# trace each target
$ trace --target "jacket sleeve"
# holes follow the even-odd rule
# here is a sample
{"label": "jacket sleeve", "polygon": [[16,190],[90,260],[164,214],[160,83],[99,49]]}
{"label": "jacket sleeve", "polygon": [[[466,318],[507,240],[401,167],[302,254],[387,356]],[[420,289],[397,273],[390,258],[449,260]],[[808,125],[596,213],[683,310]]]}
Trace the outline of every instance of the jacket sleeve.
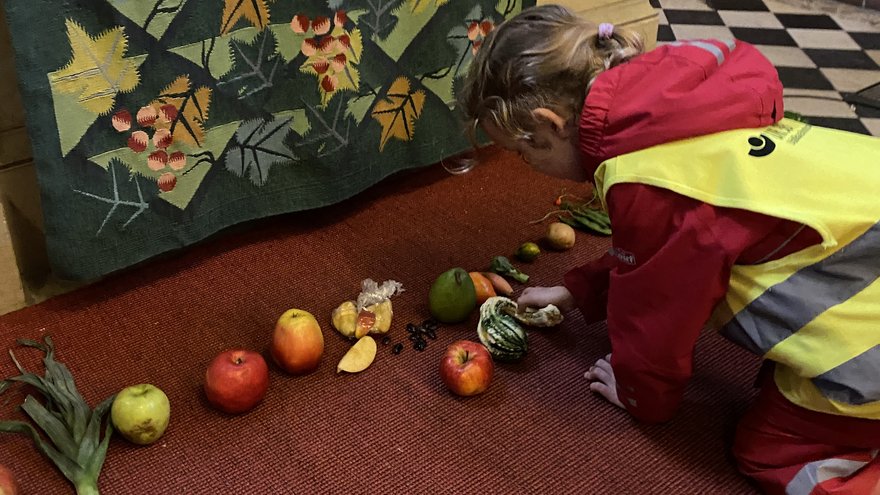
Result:
{"label": "jacket sleeve", "polygon": [[734,257],[717,240],[709,225],[717,211],[714,207],[660,188],[635,184],[620,184],[612,187],[608,194],[609,212],[613,226],[612,242],[622,261],[609,273],[607,321],[612,350],[611,362],[617,384],[618,397],[635,418],[652,423],[671,419],[681,401],[685,387],[692,373],[693,350],[700,333],[716,304],[725,296]]}
{"label": "jacket sleeve", "polygon": [[588,324],[598,322],[606,319],[607,295],[610,271],[616,266],[616,258],[607,253],[601,257],[584,265],[571,270],[564,275],[564,285],[572,294],[578,307],[583,315],[585,320]]}

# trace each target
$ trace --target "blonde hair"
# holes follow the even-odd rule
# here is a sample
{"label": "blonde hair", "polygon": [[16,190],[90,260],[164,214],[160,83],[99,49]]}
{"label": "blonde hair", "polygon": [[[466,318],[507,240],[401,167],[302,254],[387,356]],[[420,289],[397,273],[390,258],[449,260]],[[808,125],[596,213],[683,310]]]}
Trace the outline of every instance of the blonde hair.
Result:
{"label": "blonde hair", "polygon": [[527,9],[499,26],[486,37],[472,64],[459,100],[472,136],[480,122],[490,122],[514,139],[531,139],[534,126],[533,110],[540,107],[548,108],[568,118],[579,115],[590,86],[601,72],[625,62],[644,51],[643,39],[638,34],[618,29],[607,39],[599,38],[597,25],[578,16],[564,7],[556,5],[543,5]]}

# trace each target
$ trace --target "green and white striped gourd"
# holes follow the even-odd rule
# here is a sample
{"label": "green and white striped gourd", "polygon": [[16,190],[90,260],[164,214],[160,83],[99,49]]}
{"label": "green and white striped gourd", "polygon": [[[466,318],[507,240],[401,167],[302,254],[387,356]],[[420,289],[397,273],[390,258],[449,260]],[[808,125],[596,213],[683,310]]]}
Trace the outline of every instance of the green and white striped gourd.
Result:
{"label": "green and white striped gourd", "polygon": [[528,349],[527,334],[515,317],[517,306],[515,302],[505,297],[491,297],[482,304],[480,310],[480,317],[477,330],[478,336],[483,345],[488,349],[493,358],[503,361],[517,361],[524,357]]}

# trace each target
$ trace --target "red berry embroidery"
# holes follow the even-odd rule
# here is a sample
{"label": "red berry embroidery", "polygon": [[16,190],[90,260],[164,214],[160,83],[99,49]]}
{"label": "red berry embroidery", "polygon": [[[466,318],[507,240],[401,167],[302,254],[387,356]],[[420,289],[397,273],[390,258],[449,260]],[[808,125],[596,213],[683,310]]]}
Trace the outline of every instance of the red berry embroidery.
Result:
{"label": "red berry embroidery", "polygon": [[476,40],[480,33],[479,26],[478,22],[474,21],[468,26],[467,35],[470,41]]}
{"label": "red berry embroidery", "polygon": [[318,47],[317,43],[314,38],[307,38],[303,40],[301,47],[301,51],[305,56],[310,57],[314,55],[317,51]]}
{"label": "red berry embroidery", "polygon": [[328,61],[325,59],[320,59],[312,63],[313,69],[318,73],[316,74],[322,75],[328,71],[329,65]]}
{"label": "red berry embroidery", "polygon": [[149,137],[146,132],[142,131],[136,131],[131,134],[128,140],[128,147],[136,153],[141,153],[146,149],[149,139]]}
{"label": "red berry embroidery", "polygon": [[333,51],[334,42],[334,38],[331,36],[327,36],[322,38],[318,45],[319,50],[324,54],[328,54]]}
{"label": "red berry embroidery", "polygon": [[320,16],[315,18],[312,24],[312,28],[315,34],[320,35],[327,34],[330,30],[330,22],[328,18],[323,16]]}
{"label": "red berry embroidery", "polygon": [[339,10],[335,12],[334,23],[337,27],[343,27],[346,22],[347,22],[348,18],[344,10]]}
{"label": "red berry embroidery", "polygon": [[139,125],[143,127],[147,127],[152,126],[155,122],[158,116],[158,114],[155,108],[149,105],[143,107],[138,111],[136,119]]}
{"label": "red berry embroidery", "polygon": [[157,182],[159,189],[163,192],[169,192],[175,188],[177,181],[177,177],[173,173],[167,172],[163,174],[158,178]]}
{"label": "red berry embroidery", "polygon": [[173,138],[171,132],[167,129],[157,129],[153,136],[153,142],[156,147],[160,149],[165,149],[171,145]]}
{"label": "red berry embroidery", "polygon": [[331,61],[331,64],[335,72],[339,72],[344,70],[347,60],[346,56],[341,53],[335,56]]}
{"label": "red berry embroidery", "polygon": [[482,36],[484,37],[490,33],[494,28],[494,23],[488,20],[483,20],[480,24],[480,31]]}
{"label": "red berry embroidery", "polygon": [[168,156],[166,152],[162,150],[158,150],[149,154],[147,164],[150,169],[154,171],[159,171],[165,168],[168,161]]}
{"label": "red berry embroidery", "polygon": [[334,92],[338,86],[338,78],[334,75],[327,75],[322,79],[321,84],[322,90],[323,88],[325,92],[330,93]]}
{"label": "red berry embroidery", "polygon": [[302,34],[308,31],[310,22],[308,17],[300,14],[293,17],[290,24],[293,31],[298,34]]}
{"label": "red berry embroidery", "polygon": [[160,107],[160,118],[166,123],[172,122],[177,119],[178,113],[178,109],[173,105],[169,104],[165,104]]}
{"label": "red berry embroidery", "polygon": [[112,126],[119,132],[123,132],[128,131],[131,127],[131,114],[125,109],[123,109],[114,114],[111,120]]}
{"label": "red berry embroidery", "polygon": [[186,164],[186,156],[183,152],[177,151],[171,154],[168,160],[168,165],[171,169],[176,170],[180,170],[184,168]]}

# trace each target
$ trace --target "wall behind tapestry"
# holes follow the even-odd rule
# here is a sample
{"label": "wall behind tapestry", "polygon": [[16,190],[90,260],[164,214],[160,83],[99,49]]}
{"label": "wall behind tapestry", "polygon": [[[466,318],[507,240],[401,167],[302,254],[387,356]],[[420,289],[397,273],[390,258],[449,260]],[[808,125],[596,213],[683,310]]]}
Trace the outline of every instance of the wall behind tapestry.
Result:
{"label": "wall behind tapestry", "polygon": [[54,270],[68,279],[90,279],[195,242],[219,230],[247,220],[327,205],[350,197],[396,171],[431,164],[469,147],[450,104],[483,37],[505,18],[535,3],[529,0],[5,0],[40,185],[48,249]]}

